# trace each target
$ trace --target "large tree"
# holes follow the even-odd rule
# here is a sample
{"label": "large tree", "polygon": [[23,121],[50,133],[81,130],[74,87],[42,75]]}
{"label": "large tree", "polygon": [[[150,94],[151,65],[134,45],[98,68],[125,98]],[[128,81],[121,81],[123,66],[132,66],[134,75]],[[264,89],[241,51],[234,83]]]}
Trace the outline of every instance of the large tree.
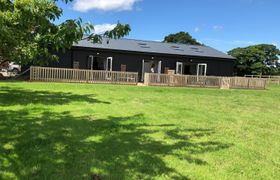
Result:
{"label": "large tree", "polygon": [[238,75],[242,76],[246,74],[265,75],[271,75],[279,73],[279,64],[278,60],[279,60],[280,51],[276,46],[267,44],[260,44],[258,45],[250,46],[243,48],[237,48],[232,50],[227,53],[237,59],[235,65],[235,73]]}
{"label": "large tree", "polygon": [[164,38],[164,42],[173,43],[187,44],[194,45],[203,45],[200,43],[187,32],[179,32],[175,34],[171,34],[167,36]]}
{"label": "large tree", "polygon": [[[21,64],[27,64],[31,63],[38,64],[43,64],[50,60],[56,60],[58,59],[54,52],[71,48],[72,45],[80,40],[87,34],[92,41],[96,43],[100,41],[102,37],[117,38],[123,37],[129,33],[130,29],[129,25],[123,25],[119,23],[116,28],[103,34],[91,34],[94,30],[94,26],[90,23],[83,23],[81,19],[70,19],[58,24],[56,23],[63,14],[63,10],[58,7],[57,3],[59,0],[0,0],[0,59],[9,59]],[[66,3],[73,1],[71,0],[60,0]]]}

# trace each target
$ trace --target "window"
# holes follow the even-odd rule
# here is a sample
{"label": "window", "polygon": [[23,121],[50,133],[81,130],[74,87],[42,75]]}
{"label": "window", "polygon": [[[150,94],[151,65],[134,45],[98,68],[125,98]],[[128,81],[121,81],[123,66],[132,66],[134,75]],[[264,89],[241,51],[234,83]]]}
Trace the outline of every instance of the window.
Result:
{"label": "window", "polygon": [[142,48],[147,49],[151,47],[148,46],[139,46]]}
{"label": "window", "polygon": [[181,62],[177,62],[176,65],[176,74],[183,74],[183,63]]}
{"label": "window", "polygon": [[88,58],[88,63],[87,68],[91,70],[93,70],[93,66],[94,58],[91,54]]}
{"label": "window", "polygon": [[191,47],[192,50],[199,50],[199,48],[195,47]]}
{"label": "window", "polygon": [[147,46],[147,43],[138,43],[138,45],[143,46]]}
{"label": "window", "polygon": [[112,67],[113,59],[112,57],[107,57],[105,65],[105,70],[108,71],[112,71]]}
{"label": "window", "polygon": [[197,76],[206,76],[207,72],[207,64],[198,64],[197,67]]}

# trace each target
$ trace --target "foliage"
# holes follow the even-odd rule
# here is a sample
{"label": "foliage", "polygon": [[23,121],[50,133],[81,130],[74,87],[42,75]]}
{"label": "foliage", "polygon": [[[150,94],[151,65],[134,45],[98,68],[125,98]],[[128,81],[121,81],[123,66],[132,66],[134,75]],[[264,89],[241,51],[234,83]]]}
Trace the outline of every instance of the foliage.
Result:
{"label": "foliage", "polygon": [[167,36],[164,38],[164,42],[173,43],[187,44],[196,45],[203,45],[200,43],[195,39],[187,32],[179,32],[175,34],[171,34]]}
{"label": "foliage", "polygon": [[267,44],[259,44],[261,45],[256,45],[243,48],[237,48],[232,50],[228,52],[228,54],[236,58],[237,60],[235,64],[235,71],[237,75],[254,74],[259,75],[261,74],[266,75],[275,74],[279,73],[279,64],[278,60],[279,60],[278,56],[280,55],[280,51],[276,46]]}
{"label": "foliage", "polygon": [[100,179],[131,179],[279,179],[280,175],[279,167],[280,159],[280,119],[280,87],[270,86],[267,91],[251,90],[230,90],[178,88],[146,87],[107,85],[66,84],[52,83],[0,82],[0,179]]}
{"label": "foliage", "polygon": [[[10,59],[18,63],[23,64],[33,63],[38,64],[43,64],[50,60],[57,60],[57,57],[54,52],[71,48],[72,45],[82,39],[85,34],[89,34],[94,30],[94,26],[90,23],[83,23],[82,19],[69,19],[59,24],[56,23],[62,15],[64,11],[56,5],[58,0],[0,0],[0,56],[5,59]],[[130,30],[129,25],[123,25],[118,22],[118,26],[113,30],[104,34],[100,35],[91,34],[90,37],[93,42],[99,42],[103,36],[111,38],[119,38],[128,34]],[[67,4],[73,0],[60,0]]]}

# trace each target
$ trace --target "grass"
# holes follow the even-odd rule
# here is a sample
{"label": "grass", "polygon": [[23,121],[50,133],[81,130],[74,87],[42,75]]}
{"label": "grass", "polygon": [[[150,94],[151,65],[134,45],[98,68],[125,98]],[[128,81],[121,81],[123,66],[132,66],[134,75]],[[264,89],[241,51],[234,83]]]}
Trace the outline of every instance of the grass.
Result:
{"label": "grass", "polygon": [[266,91],[170,88],[99,85],[11,82],[1,82],[0,87],[0,179],[95,179],[99,178],[104,179],[280,179],[280,86],[270,86]]}

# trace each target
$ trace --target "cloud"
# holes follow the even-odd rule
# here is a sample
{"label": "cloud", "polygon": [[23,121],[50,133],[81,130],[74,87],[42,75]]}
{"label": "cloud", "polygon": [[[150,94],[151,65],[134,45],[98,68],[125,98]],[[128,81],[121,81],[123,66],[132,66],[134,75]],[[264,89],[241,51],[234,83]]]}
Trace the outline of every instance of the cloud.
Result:
{"label": "cloud", "polygon": [[272,44],[277,47],[278,47],[278,43],[277,42],[273,42]]}
{"label": "cloud", "polygon": [[232,40],[234,41],[227,40],[215,39],[209,38],[205,38],[207,39],[202,39],[206,42],[211,44],[215,43],[213,44],[227,45],[242,46],[247,46],[252,45],[259,44],[261,43],[253,41],[241,40]]}
{"label": "cloud", "polygon": [[197,26],[194,30],[194,32],[198,32],[202,30],[198,27]]}
{"label": "cloud", "polygon": [[117,25],[118,24],[98,24],[100,25],[95,25],[94,28],[95,28],[94,33],[97,34],[101,34],[107,31],[113,30]]}
{"label": "cloud", "polygon": [[237,40],[233,41],[233,44],[244,44],[247,45],[245,44],[250,45],[259,44],[257,42],[251,41]]}
{"label": "cloud", "polygon": [[221,31],[223,28],[223,26],[219,25],[214,25],[213,28],[214,31]]}
{"label": "cloud", "polygon": [[87,11],[95,9],[95,10],[110,11],[123,11],[132,10],[135,3],[141,0],[76,0],[74,3],[74,7],[73,5],[74,10],[82,12],[87,12]]}

